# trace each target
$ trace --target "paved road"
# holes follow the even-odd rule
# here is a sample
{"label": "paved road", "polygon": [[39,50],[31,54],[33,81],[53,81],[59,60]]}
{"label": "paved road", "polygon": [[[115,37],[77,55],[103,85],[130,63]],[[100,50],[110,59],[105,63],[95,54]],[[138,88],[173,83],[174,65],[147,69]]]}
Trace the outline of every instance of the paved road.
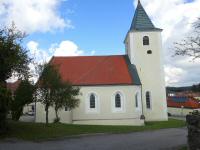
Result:
{"label": "paved road", "polygon": [[22,115],[19,120],[19,121],[26,122],[34,122],[35,118],[34,116],[26,115]]}
{"label": "paved road", "polygon": [[49,141],[43,142],[37,142],[13,141],[9,140],[3,141],[0,142],[0,150],[170,150],[176,147],[186,144],[186,140],[187,132],[186,128],[183,128],[179,129],[165,129],[156,131],[144,132],[133,133],[125,134],[115,134],[101,135],[87,136],[72,138],[67,138],[60,140]]}

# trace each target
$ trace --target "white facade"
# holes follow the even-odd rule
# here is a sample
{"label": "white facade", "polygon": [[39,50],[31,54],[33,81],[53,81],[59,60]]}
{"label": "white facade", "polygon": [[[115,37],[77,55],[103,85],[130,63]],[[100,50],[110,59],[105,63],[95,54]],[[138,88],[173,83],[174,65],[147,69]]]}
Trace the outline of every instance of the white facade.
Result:
{"label": "white facade", "polygon": [[[167,114],[166,93],[165,88],[164,73],[163,64],[162,47],[161,32],[159,31],[130,31],[127,36],[125,41],[126,47],[126,51],[132,64],[135,64],[142,84],[142,97],[144,112],[145,117],[147,121],[168,120]],[[146,92],[150,92],[150,108],[147,108],[146,99]],[[143,45],[143,39],[146,35],[149,39],[149,45]],[[148,54],[148,51],[151,51],[151,54]]]}
{"label": "white facade", "polygon": [[[141,90],[140,86],[84,86],[80,88],[82,93],[79,97],[80,101],[79,107],[71,111],[67,111],[63,110],[59,112],[59,117],[61,118],[61,122],[66,123],[81,124],[104,125],[140,125],[144,125],[144,120],[141,120],[140,118],[142,114]],[[36,122],[45,122],[45,110],[44,106],[38,102],[36,112]],[[121,108],[115,108],[115,96],[117,93],[121,93]],[[90,102],[89,95],[94,94],[96,95],[95,104],[95,108],[90,108]],[[55,118],[55,112],[53,108],[49,108],[49,122],[53,122]],[[138,95],[138,104],[136,107],[136,95]]]}

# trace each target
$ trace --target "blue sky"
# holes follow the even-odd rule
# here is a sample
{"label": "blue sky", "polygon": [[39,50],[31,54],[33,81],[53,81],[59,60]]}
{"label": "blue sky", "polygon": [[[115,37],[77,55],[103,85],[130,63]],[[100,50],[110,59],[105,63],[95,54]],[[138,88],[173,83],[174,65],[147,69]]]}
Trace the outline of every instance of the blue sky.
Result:
{"label": "blue sky", "polygon": [[68,40],[73,41],[78,45],[80,49],[86,51],[86,54],[95,49],[97,55],[123,54],[124,54],[124,46],[123,42],[127,32],[130,26],[134,12],[133,0],[126,0],[126,2],[119,0],[115,0],[114,4],[112,0],[87,0],[87,2],[80,0],[69,0],[67,1],[63,1],[60,5],[58,10],[61,16],[68,19],[72,20],[73,29],[66,29],[54,31],[46,33],[39,33],[37,32],[29,35],[25,42],[32,40],[40,43],[40,47],[47,50],[52,43],[59,43],[64,40]]}
{"label": "blue sky", "polygon": [[[137,0],[55,0],[0,0],[0,27],[9,26],[13,20],[17,28],[28,33],[28,37],[25,39],[24,44],[30,52],[30,55],[35,57],[37,62],[48,61],[53,55],[58,56],[97,55],[110,55],[125,54],[125,48],[123,42],[127,32],[130,27],[134,13],[134,7],[137,3]],[[165,74],[166,84],[172,86],[185,86],[197,83],[199,82],[199,78],[200,70],[198,69],[200,65],[200,60],[193,61],[188,57],[171,57],[174,53],[173,48],[173,43],[179,41],[184,37],[191,33],[192,29],[192,24],[200,15],[199,7],[200,5],[200,0],[141,0],[141,2],[156,27],[164,29],[162,33],[163,45],[163,57]]]}

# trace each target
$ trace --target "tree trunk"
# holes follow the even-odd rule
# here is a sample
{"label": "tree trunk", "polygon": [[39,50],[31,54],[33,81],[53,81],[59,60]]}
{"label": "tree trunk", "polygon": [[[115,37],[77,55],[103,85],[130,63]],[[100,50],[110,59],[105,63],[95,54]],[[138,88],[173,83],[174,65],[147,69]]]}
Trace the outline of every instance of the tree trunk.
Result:
{"label": "tree trunk", "polygon": [[47,104],[45,108],[46,114],[46,125],[48,125],[48,112],[49,114],[48,110],[48,106]]}
{"label": "tree trunk", "polygon": [[58,115],[58,111],[59,110],[55,109],[55,112],[57,120],[59,119]]}

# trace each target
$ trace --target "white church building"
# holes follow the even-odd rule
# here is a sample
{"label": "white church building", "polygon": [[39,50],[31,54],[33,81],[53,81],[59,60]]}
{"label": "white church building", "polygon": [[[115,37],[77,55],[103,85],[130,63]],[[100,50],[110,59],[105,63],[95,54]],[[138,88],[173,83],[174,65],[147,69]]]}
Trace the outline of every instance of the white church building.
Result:
{"label": "white church building", "polygon": [[[150,19],[139,0],[131,26],[127,34],[124,42],[126,48],[125,55],[97,56],[58,57],[53,57],[50,62],[59,66],[59,71],[61,76],[64,81],[70,81],[75,86],[80,87],[81,95],[79,95],[80,102],[79,107],[72,110],[63,109],[59,114],[62,123],[78,124],[101,125],[144,125],[144,121],[168,121],[167,111],[166,96],[163,65],[162,52],[162,39],[161,35],[162,29],[156,28]],[[43,105],[37,102],[36,113],[36,122],[45,122],[45,110]],[[55,118],[55,112],[53,108],[49,108],[49,119],[51,123]]]}

